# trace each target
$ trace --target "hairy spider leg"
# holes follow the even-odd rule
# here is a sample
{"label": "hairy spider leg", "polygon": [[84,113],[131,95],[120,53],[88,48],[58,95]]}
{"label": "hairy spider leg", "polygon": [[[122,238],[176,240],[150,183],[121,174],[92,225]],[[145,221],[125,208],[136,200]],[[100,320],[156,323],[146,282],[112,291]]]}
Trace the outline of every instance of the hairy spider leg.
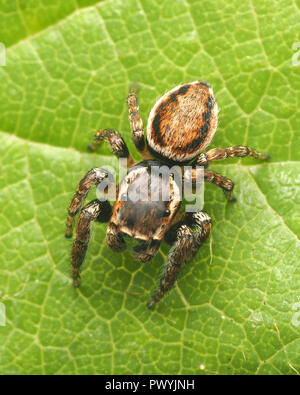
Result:
{"label": "hairy spider leg", "polygon": [[110,129],[104,129],[98,131],[95,135],[93,143],[88,146],[88,150],[92,152],[96,150],[99,145],[104,141],[108,142],[110,144],[113,154],[118,158],[127,158],[127,166],[131,167],[135,162],[130,154],[127,146],[124,140],[117,131]]}
{"label": "hairy spider leg", "polygon": [[142,119],[140,114],[138,101],[136,93],[138,87],[134,86],[131,91],[127,98],[127,101],[129,116],[130,125],[132,133],[132,138],[134,143],[136,147],[139,152],[144,152],[145,148],[144,129]]}
{"label": "hairy spider leg", "polygon": [[[180,271],[185,263],[189,262],[195,255],[203,242],[208,238],[211,230],[211,219],[207,213],[201,211],[196,213],[187,213],[185,219],[182,224],[176,224],[176,240],[171,249],[169,254],[167,263],[165,265],[162,277],[161,276],[159,287],[152,298],[152,299],[147,305],[150,309],[154,307],[173,286]],[[172,228],[168,231],[172,233]],[[172,235],[168,240],[172,239]]]}
{"label": "hairy spider leg", "polygon": [[147,262],[154,258],[157,254],[158,251],[160,247],[160,241],[157,240],[153,240],[149,243],[143,243],[133,248],[133,255],[134,259],[140,262]]}
{"label": "hairy spider leg", "polygon": [[256,159],[265,160],[271,159],[269,158],[271,157],[267,154],[258,153],[252,149],[248,147],[244,146],[234,146],[236,147],[220,148],[215,148],[208,151],[200,154],[196,162],[197,165],[207,166],[210,162],[223,159],[237,157],[243,157],[250,156]]}
{"label": "hairy spider leg", "polygon": [[[89,171],[81,180],[79,184],[76,192],[69,206],[67,219],[66,230],[65,236],[68,238],[72,237],[74,219],[76,215],[79,211],[83,203],[89,192],[93,186],[98,184],[107,178],[109,181],[108,177],[110,173],[106,170],[101,168],[94,168]],[[109,180],[112,181],[112,178]]]}
{"label": "hairy spider leg", "polygon": [[80,268],[84,260],[85,256],[87,250],[90,237],[91,227],[92,221],[107,222],[110,220],[112,209],[108,201],[94,200],[84,207],[83,207],[81,211],[77,222],[76,231],[76,238],[73,243],[71,257],[72,276],[75,288],[79,286],[80,274]]}

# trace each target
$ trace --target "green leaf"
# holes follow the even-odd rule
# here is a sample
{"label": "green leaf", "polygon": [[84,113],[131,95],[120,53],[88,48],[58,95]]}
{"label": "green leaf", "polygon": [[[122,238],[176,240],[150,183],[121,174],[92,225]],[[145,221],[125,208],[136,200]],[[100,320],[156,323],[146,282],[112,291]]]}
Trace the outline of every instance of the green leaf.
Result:
{"label": "green leaf", "polygon": [[[138,374],[299,374],[300,370],[300,187],[300,67],[292,64],[293,44],[299,41],[300,2],[289,0],[210,1],[206,0],[164,1],[135,0],[93,1],[0,0],[1,40],[7,47],[7,67],[0,67],[0,202],[0,311],[0,344],[0,374]],[[139,83],[140,106],[144,124],[156,99],[177,84],[194,80],[209,80],[212,84],[221,110],[219,129],[212,146],[246,145],[271,154],[272,162],[262,163],[251,159],[223,161],[213,165],[213,169],[233,179],[236,184],[237,204],[226,204],[223,194],[212,185],[206,186],[205,209],[213,218],[212,238],[201,249],[195,259],[186,266],[174,289],[163,299],[154,312],[148,311],[145,304],[155,289],[168,249],[165,245],[153,261],[143,265],[133,261],[130,251],[120,255],[111,252],[104,244],[106,225],[96,223],[82,274],[82,287],[75,291],[71,285],[69,259],[72,241],[64,239],[64,228],[67,206],[81,177],[92,167],[107,164],[118,165],[106,145],[96,154],[87,154],[85,150],[97,128],[114,128],[120,131],[132,150],[125,98],[133,81]]]}

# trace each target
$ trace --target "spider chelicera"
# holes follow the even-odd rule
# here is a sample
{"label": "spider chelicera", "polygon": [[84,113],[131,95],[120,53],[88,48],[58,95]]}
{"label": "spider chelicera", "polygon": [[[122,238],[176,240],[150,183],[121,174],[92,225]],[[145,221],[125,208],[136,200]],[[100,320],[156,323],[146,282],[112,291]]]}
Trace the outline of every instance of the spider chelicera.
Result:
{"label": "spider chelicera", "polygon": [[[146,142],[135,89],[128,96],[129,119],[134,143],[142,158],[141,162],[135,163],[122,137],[114,130],[100,130],[96,133],[94,143],[88,147],[93,152],[102,141],[107,141],[118,158],[126,158],[129,165],[129,169],[119,185],[115,202],[112,208],[108,200],[96,199],[80,209],[91,188],[109,178],[108,171],[98,167],[91,170],[83,177],[69,206],[66,233],[66,237],[71,237],[74,219],[80,210],[76,228],[76,238],[73,244],[71,257],[72,275],[75,287],[79,286],[80,271],[87,249],[90,235],[92,221],[109,222],[106,238],[107,245],[116,252],[122,252],[126,247],[125,237],[128,236],[139,241],[133,249],[133,255],[136,260],[143,262],[149,261],[156,255],[163,240],[172,246],[158,288],[147,306],[152,309],[173,285],[183,265],[194,257],[200,246],[209,236],[211,229],[211,220],[208,214],[202,211],[194,212],[184,212],[179,210],[181,205],[178,180],[173,175],[163,181],[160,176],[151,177],[151,185],[161,191],[169,187],[170,199],[151,201],[151,193],[144,184],[153,166],[157,167],[190,164],[195,167],[192,173],[192,182],[197,183],[196,166],[207,166],[213,161],[227,158],[251,156],[262,160],[269,159],[268,155],[258,153],[244,145],[226,148],[216,148],[205,152],[216,132],[218,121],[218,107],[211,86],[206,82],[196,81],[175,87],[160,98],[151,110],[147,125]],[[225,177],[205,168],[203,172],[204,180],[214,184],[223,190],[227,199],[233,201],[233,182]],[[145,200],[135,201],[125,198],[133,187],[144,191]]]}

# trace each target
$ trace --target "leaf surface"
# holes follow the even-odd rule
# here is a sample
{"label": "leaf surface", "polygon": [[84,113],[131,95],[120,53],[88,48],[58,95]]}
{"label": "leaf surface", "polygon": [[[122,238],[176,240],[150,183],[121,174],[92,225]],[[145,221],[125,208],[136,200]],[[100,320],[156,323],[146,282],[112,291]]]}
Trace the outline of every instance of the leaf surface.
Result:
{"label": "leaf surface", "polygon": [[[6,309],[6,326],[0,326],[0,374],[7,374],[278,374],[300,374],[300,213],[300,109],[300,67],[292,66],[293,44],[299,41],[300,2],[291,0],[267,1],[187,0],[183,1],[111,0],[98,2],[90,0],[46,1],[0,1],[1,40],[7,47],[7,67],[0,67],[0,202],[0,305]],[[71,242],[63,237],[67,206],[81,177],[90,168],[107,164],[118,166],[107,145],[102,146],[97,154],[86,154],[86,148],[97,128],[114,128],[120,131],[132,151],[125,98],[132,83],[140,83],[139,99],[144,125],[155,100],[178,83],[206,79],[212,84],[220,109],[220,124],[213,145],[222,147],[243,144],[271,154],[270,163],[257,162],[251,159],[221,161],[211,168],[233,179],[236,184],[237,204],[226,204],[223,193],[209,184],[205,192],[205,209],[213,218],[213,236],[200,250],[196,258],[186,266],[175,287],[152,313],[144,305],[155,289],[168,249],[165,245],[153,261],[143,265],[133,261],[130,250],[121,255],[111,252],[104,244],[106,225],[96,223],[82,274],[82,287],[75,291],[71,285],[69,262]]]}

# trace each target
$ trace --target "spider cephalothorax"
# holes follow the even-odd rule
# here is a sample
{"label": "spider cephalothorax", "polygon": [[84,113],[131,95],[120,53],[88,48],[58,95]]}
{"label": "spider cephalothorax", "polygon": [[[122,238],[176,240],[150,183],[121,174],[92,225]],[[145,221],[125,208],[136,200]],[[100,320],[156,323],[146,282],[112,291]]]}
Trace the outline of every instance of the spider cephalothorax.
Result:
{"label": "spider cephalothorax", "polygon": [[[147,306],[152,308],[173,285],[183,264],[191,260],[211,231],[211,218],[203,211],[188,213],[180,212],[182,183],[177,179],[183,176],[181,171],[173,171],[172,165],[192,164],[192,183],[197,184],[197,165],[208,167],[210,162],[224,158],[250,156],[261,159],[267,159],[268,155],[257,153],[251,149],[243,146],[214,149],[204,152],[214,137],[218,121],[218,110],[211,86],[206,82],[195,81],[175,88],[168,92],[157,101],[150,113],[147,126],[146,145],[144,138],[144,132],[135,90],[128,97],[129,117],[134,144],[144,160],[138,164],[134,162],[123,139],[116,131],[107,129],[98,131],[95,137],[95,142],[88,147],[93,151],[104,140],[109,142],[114,154],[120,158],[126,158],[130,166],[126,176],[121,180],[113,208],[107,200],[94,200],[81,209],[76,228],[76,238],[73,244],[71,260],[74,285],[78,287],[80,267],[83,262],[89,241],[92,221],[109,222],[106,239],[108,246],[119,253],[126,248],[125,235],[137,240],[139,244],[133,248],[134,259],[144,262],[151,260],[157,253],[163,240],[172,246],[158,289]],[[69,206],[67,223],[66,236],[71,238],[74,218],[79,211],[91,188],[108,179],[108,172],[101,168],[94,168],[88,172],[80,182],[76,193]],[[223,190],[228,200],[234,201],[232,193],[234,185],[231,180],[205,168],[203,171],[204,181],[213,183]],[[166,168],[171,170],[166,177],[161,176]],[[168,189],[168,199],[163,198],[163,194]],[[154,168],[158,169],[159,173],[151,172]],[[156,199],[152,196],[157,192]]]}
{"label": "spider cephalothorax", "polygon": [[[131,237],[148,242],[155,241],[161,241],[166,231],[170,226],[180,206],[180,186],[176,184],[176,180],[170,177],[168,179],[160,177],[161,173],[151,173],[151,169],[156,167],[160,170],[161,163],[157,161],[149,160],[140,163],[129,169],[127,176],[120,182],[118,197],[114,205],[112,216],[110,222],[116,225],[119,231]],[[163,189],[170,189],[171,192],[168,200],[158,199],[152,199],[151,191],[158,191],[158,198],[161,194]],[[150,189],[148,186],[150,179],[151,183]]]}

